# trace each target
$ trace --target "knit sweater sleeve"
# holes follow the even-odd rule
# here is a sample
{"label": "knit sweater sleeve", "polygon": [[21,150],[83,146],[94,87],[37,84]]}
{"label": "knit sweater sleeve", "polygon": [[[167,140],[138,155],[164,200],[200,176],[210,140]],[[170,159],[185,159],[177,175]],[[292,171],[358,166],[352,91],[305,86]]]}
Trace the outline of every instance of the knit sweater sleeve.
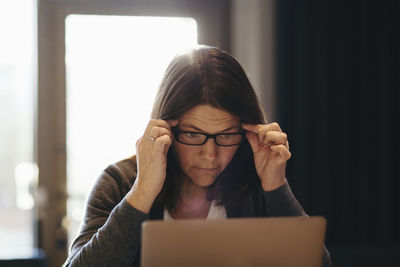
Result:
{"label": "knit sweater sleeve", "polygon": [[80,231],[73,243],[67,260],[64,265],[72,267],[79,266],[95,266],[99,267],[104,266],[131,266],[139,250],[141,226],[142,222],[148,219],[149,215],[137,210],[126,201],[125,196],[130,189],[136,175],[136,171],[129,159],[110,166],[103,172],[96,182],[87,200],[85,215],[81,227]]}
{"label": "knit sweater sleeve", "polygon": [[[265,203],[265,207],[267,212],[269,216],[307,216],[307,215],[302,207],[295,197],[288,184],[287,183],[273,191],[265,191],[263,192]],[[331,260],[330,253],[324,245],[323,252],[323,256],[322,267],[331,267]]]}
{"label": "knit sweater sleeve", "polygon": [[265,207],[267,212],[269,216],[306,216],[305,212],[295,197],[288,184],[289,183],[285,183],[284,185],[272,191],[264,191],[263,193],[265,201]]}

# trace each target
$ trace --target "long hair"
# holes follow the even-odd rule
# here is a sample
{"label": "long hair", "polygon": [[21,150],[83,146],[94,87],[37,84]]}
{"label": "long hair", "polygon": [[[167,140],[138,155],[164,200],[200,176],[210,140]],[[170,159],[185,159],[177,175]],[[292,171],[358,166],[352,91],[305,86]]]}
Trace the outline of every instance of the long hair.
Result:
{"label": "long hair", "polygon": [[[241,123],[250,123],[254,124],[265,123],[265,118],[256,95],[241,65],[231,56],[226,52],[214,47],[201,46],[178,55],[173,59],[167,68],[159,88],[153,108],[151,117],[155,119],[175,119],[179,117],[190,109],[198,105],[209,105],[226,111],[239,118]],[[231,161],[209,189],[209,198],[218,200],[218,204],[233,205],[253,192],[259,180],[254,164],[253,153],[246,138],[239,147]],[[167,176],[162,190],[156,200],[156,204],[164,206],[173,210],[180,194],[181,182],[181,170],[170,148],[167,157]]]}

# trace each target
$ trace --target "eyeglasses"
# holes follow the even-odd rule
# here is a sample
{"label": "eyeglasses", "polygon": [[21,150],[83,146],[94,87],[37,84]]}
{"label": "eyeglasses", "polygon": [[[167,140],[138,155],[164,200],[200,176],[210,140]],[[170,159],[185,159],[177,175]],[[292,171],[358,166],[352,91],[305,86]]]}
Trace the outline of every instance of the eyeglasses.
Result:
{"label": "eyeglasses", "polygon": [[194,146],[199,146],[205,144],[209,138],[213,138],[216,145],[223,146],[234,146],[239,145],[242,141],[245,134],[244,132],[231,133],[209,134],[198,132],[182,131],[174,129],[175,139],[179,142],[183,144]]}

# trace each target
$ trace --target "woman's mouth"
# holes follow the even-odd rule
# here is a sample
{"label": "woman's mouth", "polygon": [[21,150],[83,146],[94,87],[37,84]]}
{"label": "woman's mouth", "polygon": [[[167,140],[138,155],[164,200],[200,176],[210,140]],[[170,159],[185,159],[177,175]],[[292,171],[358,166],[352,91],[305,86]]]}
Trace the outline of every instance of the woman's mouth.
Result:
{"label": "woman's mouth", "polygon": [[208,172],[215,171],[218,169],[216,168],[208,168],[196,167],[194,168],[200,171],[203,171]]}

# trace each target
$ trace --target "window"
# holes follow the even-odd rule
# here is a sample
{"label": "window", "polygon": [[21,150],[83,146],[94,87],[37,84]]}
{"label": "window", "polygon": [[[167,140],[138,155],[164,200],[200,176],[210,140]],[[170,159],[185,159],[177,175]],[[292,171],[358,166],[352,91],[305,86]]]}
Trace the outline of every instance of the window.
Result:
{"label": "window", "polygon": [[195,20],[188,18],[166,17],[111,16],[89,15],[69,15],[66,19],[66,53],[67,107],[67,213],[69,220],[69,244],[77,234],[82,217],[86,197],[95,180],[107,165],[135,154],[135,142],[142,134],[150,118],[150,114],[155,95],[165,69],[172,58],[180,51],[197,45],[197,26]]}

